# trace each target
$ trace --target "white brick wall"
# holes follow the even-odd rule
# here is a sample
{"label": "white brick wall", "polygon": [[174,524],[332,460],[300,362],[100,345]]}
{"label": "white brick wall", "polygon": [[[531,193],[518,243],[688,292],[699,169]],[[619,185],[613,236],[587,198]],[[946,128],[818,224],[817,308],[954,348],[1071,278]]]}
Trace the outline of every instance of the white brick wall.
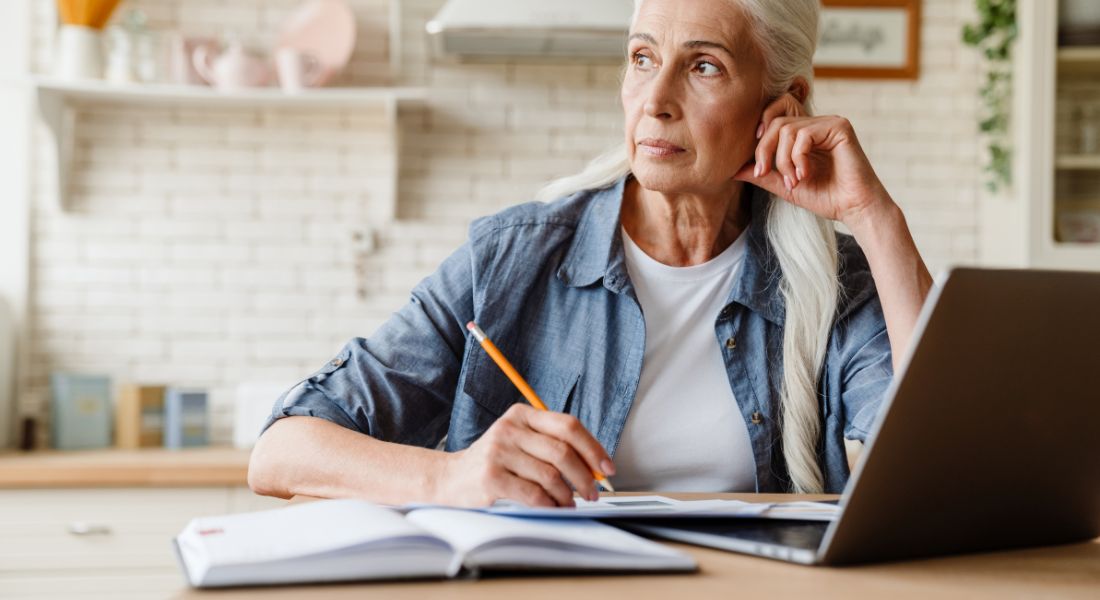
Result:
{"label": "white brick wall", "polygon": [[[380,227],[392,158],[382,114],[370,111],[221,110],[92,106],[80,113],[71,212],[55,211],[50,156],[38,151],[33,215],[31,359],[20,410],[46,420],[47,377],[55,369],[103,372],[124,380],[208,387],[212,393],[216,441],[229,441],[234,385],[251,380],[291,382],[318,367],[349,337],[368,334],[404,301],[409,288],[463,241],[465,225],[475,217],[528,199],[543,181],[578,170],[588,158],[622,138],[617,99],[619,66],[605,65],[458,64],[428,56],[423,26],[443,0],[403,1],[402,71],[389,74],[386,0],[353,0],[362,33],[351,67],[337,83],[361,85],[393,82],[430,88],[428,107],[402,110],[398,223],[376,230],[377,250],[362,257],[357,237]],[[915,82],[821,81],[816,90],[818,112],[849,116],[882,179],[906,211],[916,238],[931,267],[976,259],[977,137],[975,133],[977,63],[957,39],[972,3],[959,0],[925,0],[921,81]],[[297,0],[126,0],[150,13],[152,27],[216,34],[230,27],[247,39],[265,41]],[[54,15],[51,2],[34,2],[32,57],[40,72],[48,69]]]}

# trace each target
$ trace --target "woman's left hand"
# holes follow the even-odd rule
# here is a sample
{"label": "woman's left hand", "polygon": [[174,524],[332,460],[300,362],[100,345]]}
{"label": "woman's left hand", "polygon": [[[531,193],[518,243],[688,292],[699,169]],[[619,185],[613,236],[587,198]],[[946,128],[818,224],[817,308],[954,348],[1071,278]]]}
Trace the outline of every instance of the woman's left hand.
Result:
{"label": "woman's left hand", "polygon": [[770,104],[763,113],[762,122],[757,132],[759,140],[754,161],[744,166],[734,178],[755,185],[825,218],[840,221],[850,226],[875,210],[893,202],[872,168],[858,141],[851,123],[843,117],[833,116],[810,117],[806,115],[801,103],[788,93]]}

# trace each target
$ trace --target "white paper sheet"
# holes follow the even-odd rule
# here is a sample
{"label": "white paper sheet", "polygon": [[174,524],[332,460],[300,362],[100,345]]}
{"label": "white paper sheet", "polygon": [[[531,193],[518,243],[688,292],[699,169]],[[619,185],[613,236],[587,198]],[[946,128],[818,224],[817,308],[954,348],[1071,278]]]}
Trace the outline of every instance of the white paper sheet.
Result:
{"label": "white paper sheet", "polygon": [[[513,501],[499,501],[488,508],[470,509],[500,515],[566,518],[667,517],[763,518],[820,521],[832,521],[839,515],[840,508],[836,504],[811,502],[756,503],[733,500],[679,500],[657,495],[640,496],[605,496],[594,502],[576,498],[576,507],[529,507]],[[402,508],[407,510],[427,505],[410,505]]]}

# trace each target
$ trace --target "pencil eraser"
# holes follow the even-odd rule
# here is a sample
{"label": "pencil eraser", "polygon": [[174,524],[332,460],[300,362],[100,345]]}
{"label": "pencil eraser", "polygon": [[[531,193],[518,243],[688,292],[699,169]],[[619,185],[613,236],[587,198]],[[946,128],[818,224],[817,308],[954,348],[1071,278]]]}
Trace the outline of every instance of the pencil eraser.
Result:
{"label": "pencil eraser", "polygon": [[469,331],[473,331],[476,327],[476,324],[472,321],[471,321],[467,323],[466,327]]}

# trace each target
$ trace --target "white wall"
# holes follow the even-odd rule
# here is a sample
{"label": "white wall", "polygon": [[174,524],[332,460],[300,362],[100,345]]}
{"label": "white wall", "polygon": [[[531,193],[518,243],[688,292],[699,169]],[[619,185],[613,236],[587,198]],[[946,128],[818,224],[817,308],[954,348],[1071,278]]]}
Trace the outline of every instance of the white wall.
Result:
{"label": "white wall", "polygon": [[[28,38],[29,2],[22,0],[11,0],[0,5],[0,133],[0,180],[3,184],[0,193],[0,449],[14,442],[14,400],[18,394],[15,373],[25,362],[24,326],[27,314],[28,274],[28,221],[29,167],[27,158],[30,139],[28,124],[32,114],[26,79],[29,63]],[[10,337],[3,340],[5,330]]]}
{"label": "white wall", "polygon": [[[407,291],[463,240],[465,225],[473,218],[528,199],[542,181],[578,170],[587,159],[621,137],[617,66],[497,64],[461,65],[429,58],[422,26],[443,0],[404,1],[402,68],[391,81],[430,88],[431,100],[425,109],[403,110],[399,223],[382,229],[377,252],[363,257],[354,235],[383,224],[371,219],[385,193],[382,115],[366,110],[307,113],[286,111],[92,107],[81,113],[71,213],[54,211],[47,155],[34,158],[32,345],[21,410],[45,417],[47,378],[52,369],[106,372],[119,379],[203,386],[212,389],[217,440],[230,440],[232,387],[244,380],[292,381],[319,366],[349,337],[367,334],[405,300]],[[851,117],[876,168],[908,216],[919,245],[933,268],[976,258],[977,137],[974,132],[977,65],[958,39],[970,2],[924,0],[923,78],[917,83],[822,81],[817,90],[819,113],[836,112]],[[217,31],[227,23],[247,35],[273,30],[295,1],[142,0],[125,3],[149,10],[154,26]],[[384,0],[355,0],[365,34],[344,84],[388,82]],[[34,3],[34,62],[40,70],[48,65],[53,3]]]}

